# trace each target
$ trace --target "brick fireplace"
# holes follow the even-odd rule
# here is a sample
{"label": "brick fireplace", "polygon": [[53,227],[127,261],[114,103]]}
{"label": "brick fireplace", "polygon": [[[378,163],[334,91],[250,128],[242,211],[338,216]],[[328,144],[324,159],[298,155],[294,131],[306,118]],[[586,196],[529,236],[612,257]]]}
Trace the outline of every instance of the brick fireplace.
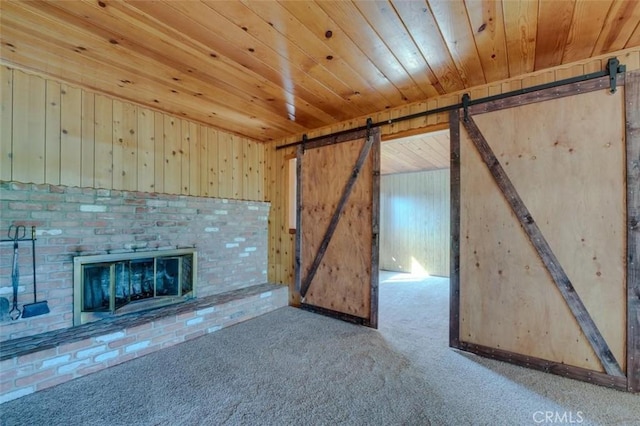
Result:
{"label": "brick fireplace", "polygon": [[[267,282],[267,229],[268,203],[175,195],[3,182],[0,186],[1,208],[0,231],[5,233],[11,223],[37,227],[36,255],[38,299],[48,301],[51,314],[14,321],[1,321],[0,326],[0,342],[6,340],[73,326],[73,258],[79,256],[157,251],[195,247],[198,253],[198,296],[202,297]],[[20,248],[20,274],[19,303],[32,302],[31,256],[30,244],[22,244]],[[3,261],[0,266],[0,295],[11,300],[11,244],[4,244],[0,248]]]}
{"label": "brick fireplace", "polygon": [[[288,304],[287,287],[267,284],[267,219],[270,203],[188,196],[5,182],[0,182],[1,230],[7,230],[11,224],[36,226],[36,263],[38,300],[47,301],[51,313],[12,321],[5,317],[0,322],[0,401],[9,400],[219,329]],[[125,309],[123,315],[108,315],[101,321],[74,326],[74,259],[109,256],[119,259],[129,257],[147,259],[159,255],[197,251],[194,285],[197,293],[178,304],[131,314]],[[20,263],[19,305],[32,302],[31,244],[23,243],[19,247]],[[3,244],[0,248],[0,296],[12,300],[11,273],[12,244]]]}

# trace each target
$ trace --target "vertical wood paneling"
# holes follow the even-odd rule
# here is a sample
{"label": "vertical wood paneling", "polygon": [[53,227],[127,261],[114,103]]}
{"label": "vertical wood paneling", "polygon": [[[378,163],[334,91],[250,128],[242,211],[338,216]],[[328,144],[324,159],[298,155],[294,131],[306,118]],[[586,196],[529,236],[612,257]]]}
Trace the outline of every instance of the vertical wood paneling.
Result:
{"label": "vertical wood paneling", "polygon": [[155,144],[154,155],[154,192],[163,193],[165,192],[164,179],[165,174],[164,172],[166,159],[165,152],[164,115],[159,112],[154,112],[154,140]]}
{"label": "vertical wood paneling", "polygon": [[[279,204],[273,208],[275,214],[274,221],[280,241],[288,242],[280,247],[280,253],[284,259],[292,260],[293,254],[291,251],[292,247],[290,243],[290,236],[288,233],[288,225],[286,217],[286,204]],[[287,169],[288,161],[283,157],[277,157],[276,169],[278,174],[277,181],[283,184],[276,186],[274,193],[276,198],[280,200],[286,200],[288,195],[287,182],[286,180],[288,176]],[[276,276],[277,282],[282,283],[289,282],[287,273],[294,265],[290,262],[281,262],[276,269]]]}
{"label": "vertical wood paneling", "polygon": [[119,188],[123,187],[124,181],[123,176],[125,172],[124,155],[125,134],[124,125],[124,109],[123,102],[119,100],[113,100],[112,105],[113,116],[112,117],[112,129],[113,135],[112,140],[113,158],[112,162],[113,166],[113,175],[112,180],[113,188]]}
{"label": "vertical wood paneling", "polygon": [[523,84],[522,80],[509,80],[509,81],[502,83],[502,92],[500,93],[504,93],[517,90],[523,88]]}
{"label": "vertical wood paneling", "polygon": [[101,95],[95,95],[95,148],[94,152],[95,182],[95,187],[110,189],[114,186],[112,177],[113,173],[113,100]]}
{"label": "vertical wood paneling", "polygon": [[0,179],[7,181],[12,180],[12,134],[13,100],[13,70],[2,65],[0,68],[0,157]]}
{"label": "vertical wood paneling", "polygon": [[137,190],[137,107],[129,103],[113,100],[113,107],[113,187],[118,189],[133,190]]}
{"label": "vertical wood paneling", "polygon": [[43,183],[45,179],[45,148],[46,84],[44,79],[36,76],[15,72],[14,91],[13,136],[13,180],[23,182]]}
{"label": "vertical wood paneling", "polygon": [[122,188],[126,190],[137,190],[137,157],[138,153],[137,116],[137,106],[125,102],[123,110],[124,114],[122,123],[124,132],[123,159],[124,166],[123,171],[123,184]]}
{"label": "vertical wood paneling", "polygon": [[261,156],[261,151],[264,150],[264,144],[254,142],[252,146],[253,151],[249,159],[249,164],[251,164],[253,168],[252,173],[250,179],[251,195],[257,199],[262,199],[263,174],[261,170],[263,166],[263,159]]}
{"label": "vertical wood paneling", "polygon": [[144,108],[138,108],[137,117],[138,154],[137,157],[137,190],[145,192],[153,192],[155,179],[154,169],[155,161],[155,144],[154,112]]}
{"label": "vertical wood paneling", "polygon": [[555,80],[555,76],[553,71],[547,71],[542,73],[537,73],[533,75],[525,77],[521,80],[523,87],[529,87],[551,82]]}
{"label": "vertical wood paneling", "polygon": [[256,171],[257,191],[256,195],[256,199],[261,200],[265,200],[266,183],[265,176],[265,172],[266,162],[265,157],[267,148],[266,144],[257,144],[258,156],[258,167]]}
{"label": "vertical wood paneling", "polygon": [[60,158],[60,184],[70,186],[81,186],[82,141],[82,97],[81,90],[64,84],[61,88],[61,115]]}
{"label": "vertical wood paneling", "polygon": [[244,139],[236,136],[232,136],[232,163],[231,167],[232,177],[232,198],[241,198],[241,196],[243,185],[243,172],[242,163],[244,154],[243,145]]}
{"label": "vertical wood paneling", "polygon": [[[294,235],[289,232],[289,225],[287,215],[287,204],[277,206],[276,212],[278,216],[278,225],[280,232],[284,236],[283,240],[285,243],[281,253],[284,259],[291,259],[295,256],[294,247]],[[287,283],[292,282],[295,272],[295,265],[290,261],[281,262],[279,269],[281,273],[279,282]],[[288,168],[289,164],[288,157],[280,157],[278,165],[278,171],[281,179],[288,180]],[[289,194],[288,184],[276,189],[280,197],[288,198]],[[294,151],[291,152],[292,156]]]}
{"label": "vertical wood paneling", "polygon": [[262,200],[264,185],[264,145],[243,137],[233,135],[196,123],[61,83],[2,67],[0,76],[2,80],[2,121],[1,136],[2,160],[0,178],[7,181],[20,180],[27,182],[44,183],[126,190],[131,190],[252,200]]}
{"label": "vertical wood paneling", "polygon": [[165,160],[164,177],[164,192],[171,194],[181,194],[181,179],[182,175],[181,168],[181,128],[180,120],[169,116],[164,116],[164,156]]}
{"label": "vertical wood paneling", "polygon": [[258,171],[260,166],[259,159],[259,144],[248,140],[244,147],[245,149],[245,161],[243,168],[247,175],[247,187],[245,193],[250,199],[260,199],[260,184],[259,177],[260,175]]}
{"label": "vertical wood paneling", "polygon": [[94,177],[95,173],[95,169],[94,165],[95,159],[95,94],[84,91],[82,93],[82,115],[81,119],[82,127],[82,152],[81,175],[81,185],[84,187],[94,187],[95,183]]}
{"label": "vertical wood paneling", "polygon": [[[288,248],[286,241],[287,236],[280,227],[279,223],[285,213],[287,199],[282,196],[283,194],[279,189],[279,185],[288,185],[288,181],[279,173],[280,165],[280,161],[285,161],[285,157],[283,152],[276,152],[274,148],[270,153],[268,161],[270,171],[269,194],[266,200],[271,201],[272,205],[269,218],[269,223],[270,229],[269,233],[271,246],[269,256],[273,261],[269,260],[269,280],[274,280],[274,282],[282,283],[284,281],[279,281],[281,264],[288,262],[293,265],[293,258],[288,258],[281,253]],[[293,284],[291,281],[287,283]],[[284,151],[291,151],[289,149]],[[292,292],[290,290],[290,297]]]}
{"label": "vertical wood paneling", "polygon": [[[278,241],[277,238],[282,238],[282,234],[278,233],[274,223],[276,216],[273,209],[287,200],[276,199],[273,195],[273,190],[278,183],[283,184],[284,182],[278,181],[274,168],[279,156],[284,156],[284,151],[291,151],[292,148],[276,151],[276,143],[265,146],[265,166],[264,164],[265,175],[264,200],[271,203],[268,225],[268,280],[275,283],[275,272],[276,264],[282,261],[281,257],[276,251],[284,247],[284,244]],[[286,284],[290,284],[290,297],[292,293],[291,288],[294,285],[293,281]],[[293,265],[293,258],[290,263]]]}
{"label": "vertical wood paneling", "polygon": [[46,122],[45,139],[45,181],[54,184],[60,184],[61,174],[62,174],[61,165],[61,87],[59,83],[52,81],[46,81],[46,109],[45,118]]}
{"label": "vertical wood paneling", "polygon": [[198,153],[199,162],[198,167],[200,171],[200,195],[205,197],[209,196],[209,166],[208,168],[209,160],[208,156],[209,138],[208,139],[209,133],[207,126],[198,126],[199,136],[199,155]]}
{"label": "vertical wood paneling", "polygon": [[201,192],[200,187],[200,176],[201,172],[200,163],[200,154],[201,150],[200,147],[201,141],[200,137],[199,126],[192,122],[189,122],[189,132],[191,140],[190,148],[189,167],[189,195],[200,195]]}
{"label": "vertical wood paneling", "polygon": [[[437,117],[436,115],[430,115],[426,117],[426,126],[429,126],[438,124]],[[438,106],[438,102],[434,99],[427,101],[427,110],[431,110],[437,108]]]}
{"label": "vertical wood paneling", "polygon": [[220,196],[219,185],[219,166],[218,162],[219,154],[219,146],[218,133],[215,129],[209,128],[207,130],[207,139],[208,143],[207,148],[207,158],[208,170],[207,174],[208,186],[208,192],[209,196],[214,197]]}
{"label": "vertical wood paneling", "polygon": [[380,256],[380,268],[395,271],[420,273],[423,268],[429,275],[449,276],[449,229],[450,225],[449,190],[449,170],[433,171],[387,175],[381,178],[381,212],[380,225],[381,233]]}
{"label": "vertical wood paneling", "polygon": [[232,197],[233,191],[233,177],[232,173],[233,153],[233,141],[231,135],[220,132],[218,136],[218,178],[219,196],[223,198],[228,198]]}
{"label": "vertical wood paneling", "polygon": [[250,177],[252,174],[252,166],[250,163],[249,158],[254,154],[255,150],[252,142],[248,141],[245,145],[243,150],[242,173],[242,193],[246,196],[253,192],[253,188],[251,186],[251,182]]}
{"label": "vertical wood paneling", "polygon": [[191,155],[190,151],[191,149],[192,137],[190,131],[189,122],[181,119],[181,147],[180,151],[181,173],[181,194],[186,195],[190,194],[190,159]]}
{"label": "vertical wood paneling", "polygon": [[621,55],[621,59],[626,66],[627,71],[630,71],[640,69],[640,49],[635,50],[627,52],[625,55]]}
{"label": "vertical wood paneling", "polygon": [[570,67],[558,69],[555,72],[555,79],[560,80],[569,78],[585,74],[585,70],[583,65],[579,64],[580,65],[575,65]]}

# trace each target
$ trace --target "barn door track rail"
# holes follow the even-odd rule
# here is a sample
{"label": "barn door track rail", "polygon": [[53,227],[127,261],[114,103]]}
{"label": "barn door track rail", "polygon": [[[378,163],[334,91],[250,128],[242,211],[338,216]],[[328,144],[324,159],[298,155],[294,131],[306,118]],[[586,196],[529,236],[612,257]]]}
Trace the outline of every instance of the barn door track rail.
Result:
{"label": "barn door track rail", "polygon": [[470,114],[465,109],[464,117],[461,121],[485,164],[489,170],[499,188],[525,232],[530,241],[552,278],[605,370],[609,375],[625,377],[615,357],[572,284],[570,280],[525,204],[483,135]]}
{"label": "barn door track rail", "polygon": [[334,139],[334,143],[339,141],[340,136],[348,135],[358,131],[364,131],[370,129],[445,112],[455,111],[462,108],[466,111],[469,107],[495,101],[506,99],[517,96],[555,87],[561,88],[569,84],[587,81],[608,76],[611,94],[616,92],[618,74],[626,72],[626,66],[620,63],[616,56],[608,60],[605,70],[573,77],[500,94],[476,99],[467,98],[467,103],[462,102],[455,104],[394,118],[372,123],[369,118],[366,125],[331,133],[325,135],[309,138],[308,139],[306,133],[301,140],[276,147],[276,151],[325,139]]}

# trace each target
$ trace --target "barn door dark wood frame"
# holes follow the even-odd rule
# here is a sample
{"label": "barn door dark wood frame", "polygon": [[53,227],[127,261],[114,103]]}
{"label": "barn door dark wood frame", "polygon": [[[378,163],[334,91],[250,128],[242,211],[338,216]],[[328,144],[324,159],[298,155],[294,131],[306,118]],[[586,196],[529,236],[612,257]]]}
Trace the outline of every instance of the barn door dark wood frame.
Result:
{"label": "barn door dark wood frame", "polygon": [[[296,158],[297,191],[296,196],[296,225],[297,229],[295,241],[295,287],[302,300],[301,308],[313,312],[373,328],[378,328],[378,300],[379,228],[380,157],[380,129],[371,127],[372,120],[367,119],[368,129],[330,136],[307,143],[304,138],[302,144],[298,146]],[[316,272],[330,243],[349,197],[364,164],[369,158],[372,162],[371,215],[371,228],[372,232],[371,247],[370,307],[368,319],[306,303],[304,299],[313,281]],[[302,269],[302,245],[303,231],[302,212],[303,188],[302,181],[304,162],[304,154],[306,150],[316,149],[364,138],[361,150],[342,191],[340,199],[332,215],[308,274],[304,275]]]}
{"label": "barn door dark wood frame", "polygon": [[[450,111],[451,160],[451,269],[450,292],[450,346],[491,358],[577,379],[632,392],[640,392],[640,72],[617,74],[617,84],[625,87],[625,115],[627,214],[627,260],[626,274],[627,296],[627,347],[626,374],[622,372],[610,350],[543,236],[491,149],[473,120],[472,115],[599,90],[610,90],[611,80],[607,77],[557,87],[497,101],[471,106],[464,110]],[[463,341],[460,337],[460,201],[461,186],[460,125],[466,128],[472,141],[519,221],[599,359],[606,373],[599,372]]]}

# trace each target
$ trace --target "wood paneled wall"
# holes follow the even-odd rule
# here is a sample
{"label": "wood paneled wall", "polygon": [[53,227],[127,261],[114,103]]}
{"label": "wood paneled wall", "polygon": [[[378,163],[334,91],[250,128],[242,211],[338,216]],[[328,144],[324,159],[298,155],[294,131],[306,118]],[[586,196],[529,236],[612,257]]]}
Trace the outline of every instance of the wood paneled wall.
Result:
{"label": "wood paneled wall", "polygon": [[450,181],[448,168],[443,170],[387,175],[381,177],[380,212],[380,269],[404,272],[419,272],[419,268],[423,268],[429,275],[449,276],[450,230]]}
{"label": "wood paneled wall", "polygon": [[34,75],[3,66],[0,69],[1,88],[0,149],[0,179],[6,181],[176,194],[262,201],[264,197],[264,145],[255,141],[220,131],[213,128]]}
{"label": "wood paneled wall", "polygon": [[[265,201],[271,201],[271,208],[269,218],[269,246],[268,263],[269,267],[268,276],[270,282],[293,284],[294,280],[294,270],[293,265],[295,253],[295,235],[289,231],[288,208],[289,186],[289,173],[290,159],[296,157],[296,149],[292,148],[276,151],[274,145],[268,145],[265,155]],[[294,293],[290,291],[290,302],[297,303],[292,298]]]}
{"label": "wood paneled wall", "polygon": [[[427,101],[408,104],[403,107],[385,110],[378,113],[320,128],[307,134],[310,138],[360,126],[364,126],[369,116],[375,121],[382,121],[423,111],[459,103],[464,93],[469,93],[472,99],[498,94],[598,71],[605,70],[608,58],[616,56],[628,71],[640,69],[640,47],[615,52],[586,60],[565,65],[490,84],[479,86],[472,89],[438,97]],[[265,169],[265,199],[272,202],[269,226],[270,245],[269,264],[269,281],[293,284],[294,264],[293,238],[286,224],[287,188],[288,183],[286,159],[295,155],[295,148],[276,150],[276,147],[301,140],[302,134],[290,137],[270,143],[265,154],[267,165]],[[443,123],[448,123],[448,113],[441,113],[381,127],[383,141],[408,135],[442,128]]]}

